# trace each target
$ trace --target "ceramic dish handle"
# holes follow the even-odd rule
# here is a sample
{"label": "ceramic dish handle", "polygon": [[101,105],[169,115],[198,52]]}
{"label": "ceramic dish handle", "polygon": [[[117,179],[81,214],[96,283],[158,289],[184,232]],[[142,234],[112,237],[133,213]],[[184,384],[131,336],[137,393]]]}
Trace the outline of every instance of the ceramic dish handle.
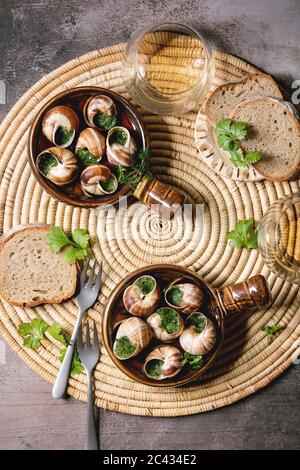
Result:
{"label": "ceramic dish handle", "polygon": [[144,178],[137,187],[133,194],[136,198],[154,210],[157,210],[161,218],[173,218],[177,210],[184,205],[186,198],[184,194],[172,188],[168,185],[155,178],[151,179]]}
{"label": "ceramic dish handle", "polygon": [[256,275],[243,282],[240,282],[231,286],[218,290],[218,295],[221,303],[227,315],[241,311],[266,306],[271,303],[271,293],[266,279],[261,275]]}

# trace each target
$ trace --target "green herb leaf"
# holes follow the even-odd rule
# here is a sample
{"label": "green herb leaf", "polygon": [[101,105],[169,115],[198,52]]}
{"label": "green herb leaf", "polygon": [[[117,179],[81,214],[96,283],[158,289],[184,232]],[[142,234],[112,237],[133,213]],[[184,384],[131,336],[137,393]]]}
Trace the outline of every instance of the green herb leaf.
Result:
{"label": "green herb leaf", "polygon": [[[75,351],[73,356],[70,371],[70,375],[77,375],[83,372],[84,370],[84,368],[79,358],[77,351]],[[62,362],[63,362],[67,349],[67,347],[64,347],[60,352],[59,356],[59,360]]]}
{"label": "green herb leaf", "polygon": [[72,239],[77,246],[78,244],[78,247],[86,249],[88,247],[90,239],[90,237],[88,233],[85,229],[79,228],[77,230],[76,228],[72,234]]}
{"label": "green herb leaf", "polygon": [[[59,355],[59,360],[63,361],[67,348],[68,344],[68,340],[67,335],[63,331],[61,327],[58,323],[54,323],[48,326],[43,320],[39,318],[35,318],[29,323],[22,323],[19,325],[18,332],[24,338],[24,346],[28,347],[32,349],[37,349],[41,345],[41,341],[45,338],[45,333],[48,332],[53,338],[59,342],[64,346]],[[73,358],[71,367],[70,374],[73,375],[81,373],[84,369],[82,365],[78,356],[77,352],[74,352]]]}
{"label": "green herb leaf", "polygon": [[50,325],[48,329],[48,333],[56,340],[65,346],[69,345],[68,344],[68,340],[67,340],[64,332],[59,324],[55,322],[51,325]]}
{"label": "green herb leaf", "polygon": [[253,219],[247,219],[245,220],[238,220],[235,229],[229,232],[227,237],[229,242],[229,245],[233,248],[247,248],[248,250],[253,249],[258,249],[257,232],[255,228],[255,224]]}
{"label": "green herb leaf", "polygon": [[67,263],[74,264],[77,260],[81,260],[85,259],[88,253],[88,249],[90,238],[88,232],[84,229],[79,228],[75,230],[72,234],[71,240],[61,227],[50,227],[48,233],[45,238],[45,243],[50,246],[51,251],[58,253],[64,247],[64,257]]}
{"label": "green herb leaf", "polygon": [[150,149],[141,149],[134,155],[132,164],[129,168],[125,168],[118,164],[117,171],[117,175],[118,183],[123,185],[128,184],[130,185],[133,191],[134,191],[143,178],[146,177],[149,181],[154,178],[149,170],[150,164]]}
{"label": "green herb leaf", "polygon": [[247,167],[248,165],[247,161],[245,159],[244,153],[242,149],[236,145],[234,145],[232,149],[231,151],[230,149],[230,160],[233,164],[234,166],[239,167]]}
{"label": "green herb leaf", "polygon": [[235,122],[228,118],[224,118],[216,124],[215,131],[217,136],[218,146],[228,151],[231,149],[233,144],[243,139],[247,136],[247,127],[245,123],[237,121]]}
{"label": "green herb leaf", "polygon": [[115,116],[109,116],[103,113],[98,113],[95,118],[95,119],[97,126],[105,130],[108,130],[115,126],[117,122],[117,117]]}
{"label": "green herb leaf", "polygon": [[257,151],[253,151],[251,152],[246,153],[245,158],[249,164],[255,163],[263,158],[261,152]]}
{"label": "green herb leaf", "polygon": [[184,352],[184,357],[182,362],[182,366],[186,364],[188,364],[191,368],[196,369],[201,368],[203,365],[203,356],[199,355],[192,355],[187,352]]}
{"label": "green herb leaf", "polygon": [[230,153],[230,159],[234,166],[239,167],[245,167],[258,161],[262,158],[262,154],[257,151],[249,152],[245,154],[242,149],[238,144],[238,142],[246,138],[247,134],[247,126],[245,123],[238,121],[233,121],[229,118],[225,118],[218,122],[215,128],[217,139],[218,146],[222,148]]}
{"label": "green herb leaf", "polygon": [[86,258],[87,254],[87,250],[83,248],[78,248],[80,247],[70,245],[65,249],[64,253],[64,257],[66,262],[71,265],[75,263],[78,260],[83,260]]}
{"label": "green herb leaf", "polygon": [[37,349],[41,344],[41,342],[44,338],[45,333],[48,329],[48,325],[40,318],[35,318],[29,323],[22,323],[19,325],[18,332],[24,339],[23,345],[32,349]]}
{"label": "green herb leaf", "polygon": [[260,329],[262,331],[266,333],[268,338],[268,343],[271,344],[276,334],[284,329],[284,327],[280,325],[266,325]]}
{"label": "green herb leaf", "polygon": [[45,243],[50,246],[51,251],[57,253],[65,246],[69,245],[71,242],[69,238],[60,226],[53,226],[51,227],[50,227],[48,232],[45,238]]}

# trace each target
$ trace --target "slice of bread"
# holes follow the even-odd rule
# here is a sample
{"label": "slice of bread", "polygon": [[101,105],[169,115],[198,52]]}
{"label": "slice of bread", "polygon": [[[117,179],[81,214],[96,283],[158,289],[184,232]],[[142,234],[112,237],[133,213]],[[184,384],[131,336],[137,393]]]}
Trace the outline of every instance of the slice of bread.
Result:
{"label": "slice of bread", "polygon": [[227,83],[218,87],[215,91],[210,94],[204,105],[204,111],[210,123],[214,126],[222,119],[229,116],[231,111],[242,101],[249,98],[257,96],[268,96],[282,99],[283,97],[275,81],[268,74],[256,73],[247,76],[240,81],[232,83]]}
{"label": "slice of bread", "polygon": [[20,225],[10,230],[0,238],[0,294],[5,300],[13,305],[31,307],[45,303],[59,303],[72,297],[76,291],[77,277],[77,269],[76,265],[68,265],[61,254],[52,253],[44,241],[45,236],[50,226],[38,223],[34,224]]}
{"label": "slice of bread", "polygon": [[257,171],[271,181],[283,181],[295,177],[300,169],[300,122],[285,102],[276,100],[269,98],[260,97],[251,99],[239,104],[229,117],[234,120],[245,122],[248,127],[248,134],[246,139],[240,143],[242,149],[246,152],[258,150],[262,153],[263,158],[253,165]]}

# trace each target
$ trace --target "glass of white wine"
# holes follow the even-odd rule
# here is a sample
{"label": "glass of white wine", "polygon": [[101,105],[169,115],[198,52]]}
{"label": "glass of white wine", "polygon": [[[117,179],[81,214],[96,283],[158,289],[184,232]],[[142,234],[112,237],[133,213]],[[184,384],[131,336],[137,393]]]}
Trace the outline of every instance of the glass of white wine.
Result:
{"label": "glass of white wine", "polygon": [[176,23],[164,23],[155,25],[136,34],[129,42],[124,54],[123,67],[123,75],[127,89],[134,101],[145,109],[156,114],[182,114],[196,107],[205,97],[210,87],[214,74],[214,61],[211,47],[203,35],[190,26]]}
{"label": "glass of white wine", "polygon": [[300,191],[288,197],[279,199],[271,205],[265,214],[261,223],[258,229],[258,243],[260,252],[270,270],[285,279],[300,285]]}

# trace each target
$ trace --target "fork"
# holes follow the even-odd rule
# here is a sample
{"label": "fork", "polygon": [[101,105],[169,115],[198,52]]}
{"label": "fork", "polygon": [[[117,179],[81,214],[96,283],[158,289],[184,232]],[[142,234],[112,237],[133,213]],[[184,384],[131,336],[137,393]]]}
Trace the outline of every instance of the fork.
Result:
{"label": "fork", "polygon": [[95,261],[87,279],[87,272],[90,262],[90,257],[85,261],[80,279],[80,290],[76,298],[77,303],[79,308],[79,312],[69,344],[63,361],[52,390],[52,396],[56,399],[63,398],[65,394],[68,384],[69,374],[75,347],[76,341],[83,317],[87,309],[91,307],[95,302],[97,300],[101,285],[102,267],[102,261],[100,264],[98,273],[94,282],[97,262]]}
{"label": "fork", "polygon": [[87,374],[88,396],[87,423],[87,427],[86,450],[98,450],[98,445],[96,428],[94,411],[93,388],[92,383],[93,375],[93,371],[99,359],[99,354],[100,352],[96,324],[94,320],[93,344],[91,344],[91,338],[89,324],[87,320],[86,329],[86,339],[85,346],[83,346],[82,327],[80,327],[77,339],[77,350],[79,358],[85,369]]}

